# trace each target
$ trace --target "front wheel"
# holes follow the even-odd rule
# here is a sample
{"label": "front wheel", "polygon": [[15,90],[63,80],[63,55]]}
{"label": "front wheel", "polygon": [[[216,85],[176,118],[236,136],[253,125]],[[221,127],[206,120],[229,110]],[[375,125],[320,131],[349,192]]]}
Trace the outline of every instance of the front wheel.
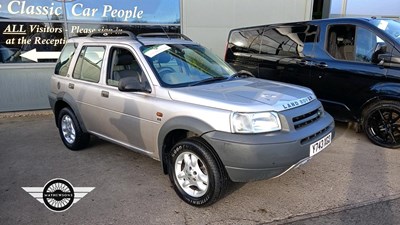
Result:
{"label": "front wheel", "polygon": [[375,144],[383,147],[392,148],[400,148],[400,103],[393,101],[381,101],[370,106],[364,110],[363,117],[363,127],[365,132],[370,140]]}
{"label": "front wheel", "polygon": [[176,192],[181,199],[187,203],[194,206],[206,206],[212,204],[222,197],[226,188],[228,179],[225,170],[212,153],[211,147],[200,138],[188,138],[177,143],[173,148],[170,155],[169,172],[169,176]]}

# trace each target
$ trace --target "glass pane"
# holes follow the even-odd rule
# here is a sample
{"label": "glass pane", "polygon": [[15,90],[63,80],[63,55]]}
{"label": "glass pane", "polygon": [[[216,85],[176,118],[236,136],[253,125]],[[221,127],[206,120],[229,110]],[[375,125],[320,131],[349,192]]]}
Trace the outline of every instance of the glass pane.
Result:
{"label": "glass pane", "polygon": [[260,51],[260,36],[262,35],[264,27],[258,27],[260,28],[250,29],[246,29],[234,31],[231,35],[230,40],[229,46],[230,48],[233,52],[252,53],[259,53]]}
{"label": "glass pane", "polygon": [[0,19],[14,19],[37,20],[60,20],[64,18],[63,13],[63,6],[62,1],[46,0],[22,1],[0,0]]}
{"label": "glass pane", "polygon": [[167,32],[176,33],[180,33],[180,26],[153,26],[131,25],[126,25],[122,24],[120,25],[98,24],[83,24],[75,23],[68,25],[69,37],[80,36],[86,36],[90,33],[94,32],[111,31],[118,31],[122,30],[126,31],[130,31],[137,35],[141,33],[160,33]]}
{"label": "glass pane", "polygon": [[68,43],[64,48],[56,65],[55,70],[55,74],[61,75],[62,76],[66,76],[68,71],[71,60],[74,54],[76,48],[76,44],[74,43]]}
{"label": "glass pane", "polygon": [[328,44],[326,45],[326,49],[331,56],[335,58],[340,60],[353,61],[355,60],[355,34],[356,30],[354,25],[334,25],[329,28],[328,35]]}
{"label": "glass pane", "polygon": [[162,84],[179,87],[183,86],[194,85],[203,80],[224,80],[236,72],[228,65],[228,64],[203,47],[196,45],[186,45],[170,44],[166,45],[143,46],[141,50],[156,73],[157,77],[161,82]]}
{"label": "glass pane", "polygon": [[6,22],[0,22],[0,29],[3,35],[0,35],[0,63],[13,63],[36,62],[54,62],[57,60],[58,56],[66,41],[65,42],[64,28],[62,23],[32,22],[14,22],[10,23]]}
{"label": "glass pane", "polygon": [[265,31],[262,36],[262,41],[261,52],[264,54],[284,56],[297,56],[304,57],[303,51],[305,46],[305,40],[308,43],[313,43],[315,36],[316,29],[313,25],[311,28],[308,26],[294,26],[286,27],[282,26],[282,27],[273,28]]}
{"label": "glass pane", "polygon": [[148,0],[144,1],[126,0],[101,0],[91,1],[77,0],[75,1],[66,1],[67,20],[72,21],[85,21],[108,22],[138,23],[167,24],[180,24],[180,0]]}
{"label": "glass pane", "polygon": [[376,47],[377,43],[377,39],[378,40],[376,35],[370,31],[360,27],[357,27],[356,36],[356,61],[367,62],[372,62],[372,56]]}
{"label": "glass pane", "polygon": [[98,82],[100,78],[101,70],[105,48],[103,47],[83,47],[82,49],[75,68],[74,71],[73,76],[74,78],[92,82]]}

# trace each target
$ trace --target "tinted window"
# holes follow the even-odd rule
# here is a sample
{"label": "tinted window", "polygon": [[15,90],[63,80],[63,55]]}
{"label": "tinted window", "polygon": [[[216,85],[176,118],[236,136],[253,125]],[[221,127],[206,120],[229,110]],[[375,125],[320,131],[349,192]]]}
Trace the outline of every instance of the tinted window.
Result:
{"label": "tinted window", "polygon": [[92,82],[98,82],[100,78],[101,70],[105,48],[103,47],[96,47],[92,46],[86,47],[87,46],[83,47],[81,51],[74,70],[73,75],[74,78]]}
{"label": "tinted window", "polygon": [[[373,63],[376,59],[374,61],[374,56],[377,57],[375,52],[378,43],[385,43],[382,39],[372,32],[371,31],[361,27],[357,27],[353,25],[334,25],[329,27],[328,32],[328,42],[326,46],[328,53],[333,57],[340,60]],[[384,52],[378,53],[380,54]]]}
{"label": "tinted window", "polygon": [[66,45],[65,46],[60,56],[55,68],[55,74],[61,75],[62,76],[66,76],[67,74],[70,63],[76,49],[76,44],[74,43],[70,43]]}
{"label": "tinted window", "polygon": [[374,61],[373,58],[378,43],[384,43],[384,41],[375,34],[372,32],[368,30],[361,27],[357,27],[356,32],[355,52],[356,56],[355,60],[357,61],[364,62],[368,62],[372,63]]}
{"label": "tinted window", "polygon": [[261,38],[261,53],[263,54],[285,56],[296,56],[303,57],[305,54],[305,48],[311,47],[316,38],[317,28],[316,26],[310,25],[304,26],[301,25],[297,26],[283,26],[270,28],[265,30]]}
{"label": "tinted window", "polygon": [[261,38],[260,38],[263,32],[263,27],[258,27],[260,28],[256,28],[237,30],[232,32],[230,38],[229,43],[229,47],[233,52],[254,53],[260,53]]}
{"label": "tinted window", "polygon": [[355,61],[355,50],[354,46],[355,36],[355,25],[334,25],[329,27],[328,32],[328,42],[326,46],[328,53],[333,57],[337,59],[342,60]]}

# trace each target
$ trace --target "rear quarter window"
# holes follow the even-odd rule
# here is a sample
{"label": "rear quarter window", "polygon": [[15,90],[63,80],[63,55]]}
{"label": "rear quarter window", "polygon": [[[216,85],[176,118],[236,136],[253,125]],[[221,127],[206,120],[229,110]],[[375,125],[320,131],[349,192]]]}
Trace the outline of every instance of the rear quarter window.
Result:
{"label": "rear quarter window", "polygon": [[77,43],[69,43],[67,44],[66,44],[61,53],[56,65],[54,74],[55,73],[56,75],[65,76],[66,76],[71,62],[71,60],[77,47]]}
{"label": "rear quarter window", "polygon": [[84,46],[80,53],[74,69],[73,76],[76,80],[77,79],[98,83],[100,79],[101,71],[105,50],[105,47],[99,46]]}

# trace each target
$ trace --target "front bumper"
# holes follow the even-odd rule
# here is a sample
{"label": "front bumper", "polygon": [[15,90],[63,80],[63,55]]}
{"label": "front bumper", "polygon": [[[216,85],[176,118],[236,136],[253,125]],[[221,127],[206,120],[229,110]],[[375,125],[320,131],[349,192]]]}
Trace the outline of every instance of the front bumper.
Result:
{"label": "front bumper", "polygon": [[319,120],[308,126],[296,130],[276,132],[267,134],[235,134],[217,131],[206,133],[203,136],[213,147],[224,165],[231,180],[235,182],[245,182],[276,177],[301,164],[304,163],[310,159],[310,145],[320,139],[331,133],[334,138],[334,122],[332,117],[327,112]]}

